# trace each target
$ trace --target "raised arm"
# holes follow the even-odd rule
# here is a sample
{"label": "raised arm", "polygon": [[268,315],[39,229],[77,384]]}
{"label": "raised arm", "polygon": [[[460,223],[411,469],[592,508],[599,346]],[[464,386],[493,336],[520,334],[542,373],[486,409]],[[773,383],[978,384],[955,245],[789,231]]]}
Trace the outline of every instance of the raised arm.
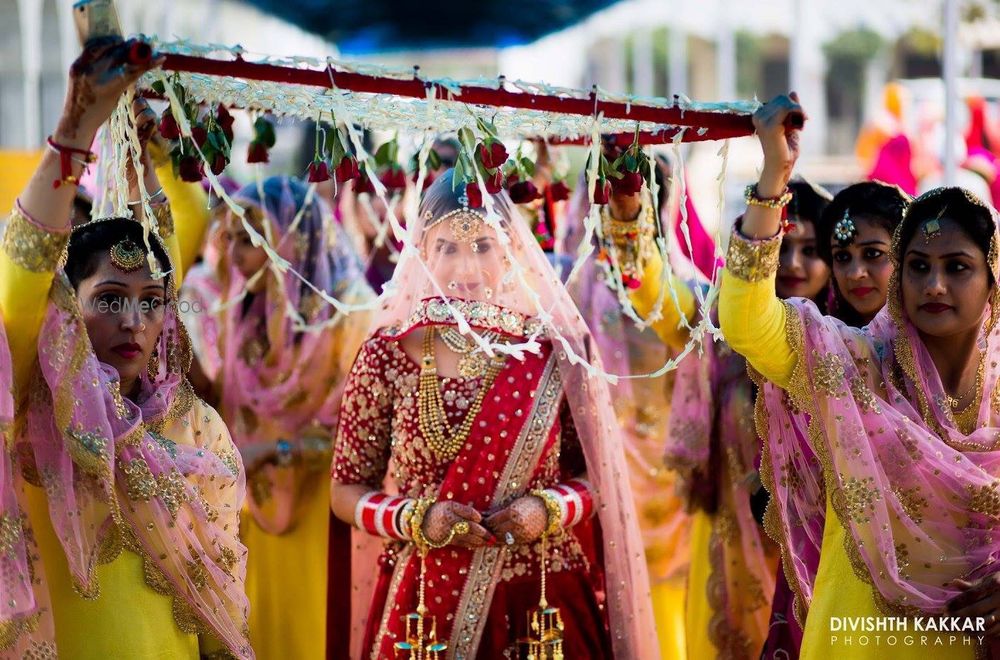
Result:
{"label": "raised arm", "polygon": [[187,273],[203,248],[206,233],[211,221],[211,214],[208,204],[208,196],[200,183],[185,182],[175,175],[166,145],[154,134],[149,143],[148,152],[160,186],[169,203],[173,220],[174,230],[169,238],[165,234],[164,238],[172,250],[171,255],[178,273],[177,284],[181,283],[183,275]]}
{"label": "raised arm", "polygon": [[[654,242],[654,222],[649,204],[643,204],[643,193],[625,194],[616,192],[611,197],[602,217],[604,231],[616,253],[616,261],[626,270],[641,274],[639,287],[630,291],[629,298],[639,316],[645,318],[653,312],[660,297],[662,286],[661,278],[664,266],[661,255]],[[678,278],[672,277],[670,283],[677,296],[677,305],[669,294],[664,296],[661,310],[662,318],[652,324],[652,328],[666,345],[676,350],[682,350],[689,338],[689,330],[681,323],[681,313],[691,323],[697,314],[697,304],[689,284]]]}
{"label": "raised arm", "polygon": [[0,246],[0,309],[3,313],[13,360],[15,388],[19,403],[23,403],[28,378],[37,356],[37,338],[44,316],[49,292],[60,256],[69,238],[71,210],[78,180],[87,164],[89,151],[98,128],[108,119],[122,94],[151,66],[158,65],[159,60],[145,66],[122,65],[111,50],[120,41],[105,40],[101,44],[88,47],[71,67],[68,88],[62,115],[39,164],[15,205]]}
{"label": "raised arm", "polygon": [[749,196],[750,202],[740,226],[734,227],[720,289],[719,312],[721,330],[731,348],[746,357],[749,363],[769,380],[782,387],[787,386],[795,361],[785,330],[786,309],[775,293],[775,281],[781,237],[782,207],[787,201],[787,185],[798,155],[799,123],[792,121],[797,116],[802,117],[802,110],[794,95],[778,97],[760,108],[754,116],[754,122],[764,155],[764,164],[759,180]]}

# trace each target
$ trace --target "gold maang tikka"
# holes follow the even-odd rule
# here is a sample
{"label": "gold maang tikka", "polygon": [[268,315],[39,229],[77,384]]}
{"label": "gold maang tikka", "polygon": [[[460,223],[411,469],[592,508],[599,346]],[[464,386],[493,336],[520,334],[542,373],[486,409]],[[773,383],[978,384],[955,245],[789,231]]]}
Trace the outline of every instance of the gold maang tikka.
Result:
{"label": "gold maang tikka", "polygon": [[109,253],[112,264],[121,271],[127,273],[135,271],[142,267],[145,262],[145,252],[130,238],[125,238],[117,243],[111,248]]}
{"label": "gold maang tikka", "polygon": [[931,240],[938,237],[941,233],[941,227],[940,220],[947,208],[943,208],[938,212],[937,216],[927,221],[923,224],[922,229],[924,235],[925,243],[929,244]]}

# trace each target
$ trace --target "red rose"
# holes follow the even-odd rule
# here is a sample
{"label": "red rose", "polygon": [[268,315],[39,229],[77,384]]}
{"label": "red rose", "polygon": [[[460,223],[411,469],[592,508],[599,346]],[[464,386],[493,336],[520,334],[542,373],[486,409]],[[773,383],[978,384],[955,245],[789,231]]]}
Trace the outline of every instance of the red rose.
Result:
{"label": "red rose", "polygon": [[528,180],[527,181],[519,182],[510,187],[510,196],[512,201],[517,204],[524,204],[529,203],[541,197],[541,195],[532,181]]}
{"label": "red rose", "polygon": [[466,186],[465,192],[468,199],[468,204],[470,208],[479,208],[483,207],[483,200],[482,193],[477,182],[469,182]]}
{"label": "red rose", "polygon": [[379,178],[387,190],[400,190],[406,188],[406,178],[404,170],[398,167],[390,167],[381,174]]}
{"label": "red rose", "polygon": [[228,161],[222,153],[216,153],[211,164],[211,170],[213,174],[217,176],[220,175],[228,164]]}
{"label": "red rose", "polygon": [[639,193],[642,189],[644,181],[642,175],[637,172],[631,172],[625,171],[621,179],[611,179],[611,184],[615,194],[630,195]]}
{"label": "red rose", "polygon": [[192,134],[192,138],[198,147],[202,148],[207,140],[208,136],[208,133],[205,127],[200,125],[198,126],[193,126],[191,130]]}
{"label": "red rose", "polygon": [[363,193],[372,194],[376,193],[374,187],[367,173],[359,173],[359,174],[355,181],[355,192],[358,194]]}
{"label": "red rose", "polygon": [[564,181],[556,181],[549,186],[549,194],[553,202],[554,201],[563,201],[568,199],[570,195],[570,190]]}
{"label": "red rose", "polygon": [[308,172],[308,182],[313,183],[317,183],[327,181],[331,178],[328,165],[325,161],[319,160],[315,160],[309,165]]}
{"label": "red rose", "polygon": [[487,192],[491,194],[497,194],[502,190],[503,184],[503,175],[502,170],[498,168],[494,174],[486,176],[484,180]]}
{"label": "red rose", "polygon": [[227,109],[223,104],[218,104],[216,112],[216,119],[230,145],[232,144],[234,138],[233,129],[234,119]]}
{"label": "red rose", "polygon": [[350,156],[344,156],[335,169],[335,176],[337,183],[341,184],[351,180],[356,179],[359,175],[359,170],[357,160]]}
{"label": "red rose", "polygon": [[181,158],[178,167],[178,173],[182,181],[191,182],[200,182],[203,177],[203,165],[201,160],[195,155],[188,155]]}
{"label": "red rose", "polygon": [[611,183],[606,179],[602,177],[597,179],[594,191],[594,204],[603,205],[608,203],[611,195]]}
{"label": "red rose", "polygon": [[477,148],[477,153],[481,162],[486,169],[493,169],[501,166],[508,160],[508,153],[504,145],[498,141],[487,141],[489,142],[479,144]]}
{"label": "red rose", "polygon": [[176,121],[169,108],[162,114],[158,129],[161,135],[168,140],[177,140],[180,136],[180,131]]}
{"label": "red rose", "polygon": [[251,164],[260,163],[269,163],[269,154],[266,146],[260,142],[254,141],[250,143],[248,150],[247,162]]}

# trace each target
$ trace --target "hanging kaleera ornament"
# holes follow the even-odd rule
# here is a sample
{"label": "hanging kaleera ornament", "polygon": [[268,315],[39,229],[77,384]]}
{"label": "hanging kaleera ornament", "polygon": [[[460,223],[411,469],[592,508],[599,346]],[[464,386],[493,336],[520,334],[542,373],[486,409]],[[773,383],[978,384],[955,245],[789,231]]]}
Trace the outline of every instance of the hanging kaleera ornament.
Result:
{"label": "hanging kaleera ornament", "polygon": [[426,570],[426,562],[427,548],[418,549],[420,553],[420,576],[417,608],[415,612],[404,615],[405,635],[404,641],[396,642],[393,647],[397,652],[404,652],[400,657],[410,660],[442,660],[444,652],[448,649],[447,643],[439,640],[437,636],[436,619],[428,614],[425,598]]}
{"label": "hanging kaleera ornament", "polygon": [[540,563],[541,581],[539,605],[527,613],[528,635],[518,642],[526,660],[564,660],[563,641],[564,625],[559,608],[550,605],[546,596],[547,574],[547,560],[548,530],[541,537]]}

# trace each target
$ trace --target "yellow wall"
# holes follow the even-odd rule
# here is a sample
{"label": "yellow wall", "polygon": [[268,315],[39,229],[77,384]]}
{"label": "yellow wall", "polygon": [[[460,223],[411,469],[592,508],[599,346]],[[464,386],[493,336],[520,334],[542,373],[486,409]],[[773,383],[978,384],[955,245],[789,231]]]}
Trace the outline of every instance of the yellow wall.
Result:
{"label": "yellow wall", "polygon": [[42,151],[28,151],[0,150],[0,215],[6,215],[13,206],[17,196],[26,184],[41,158]]}

